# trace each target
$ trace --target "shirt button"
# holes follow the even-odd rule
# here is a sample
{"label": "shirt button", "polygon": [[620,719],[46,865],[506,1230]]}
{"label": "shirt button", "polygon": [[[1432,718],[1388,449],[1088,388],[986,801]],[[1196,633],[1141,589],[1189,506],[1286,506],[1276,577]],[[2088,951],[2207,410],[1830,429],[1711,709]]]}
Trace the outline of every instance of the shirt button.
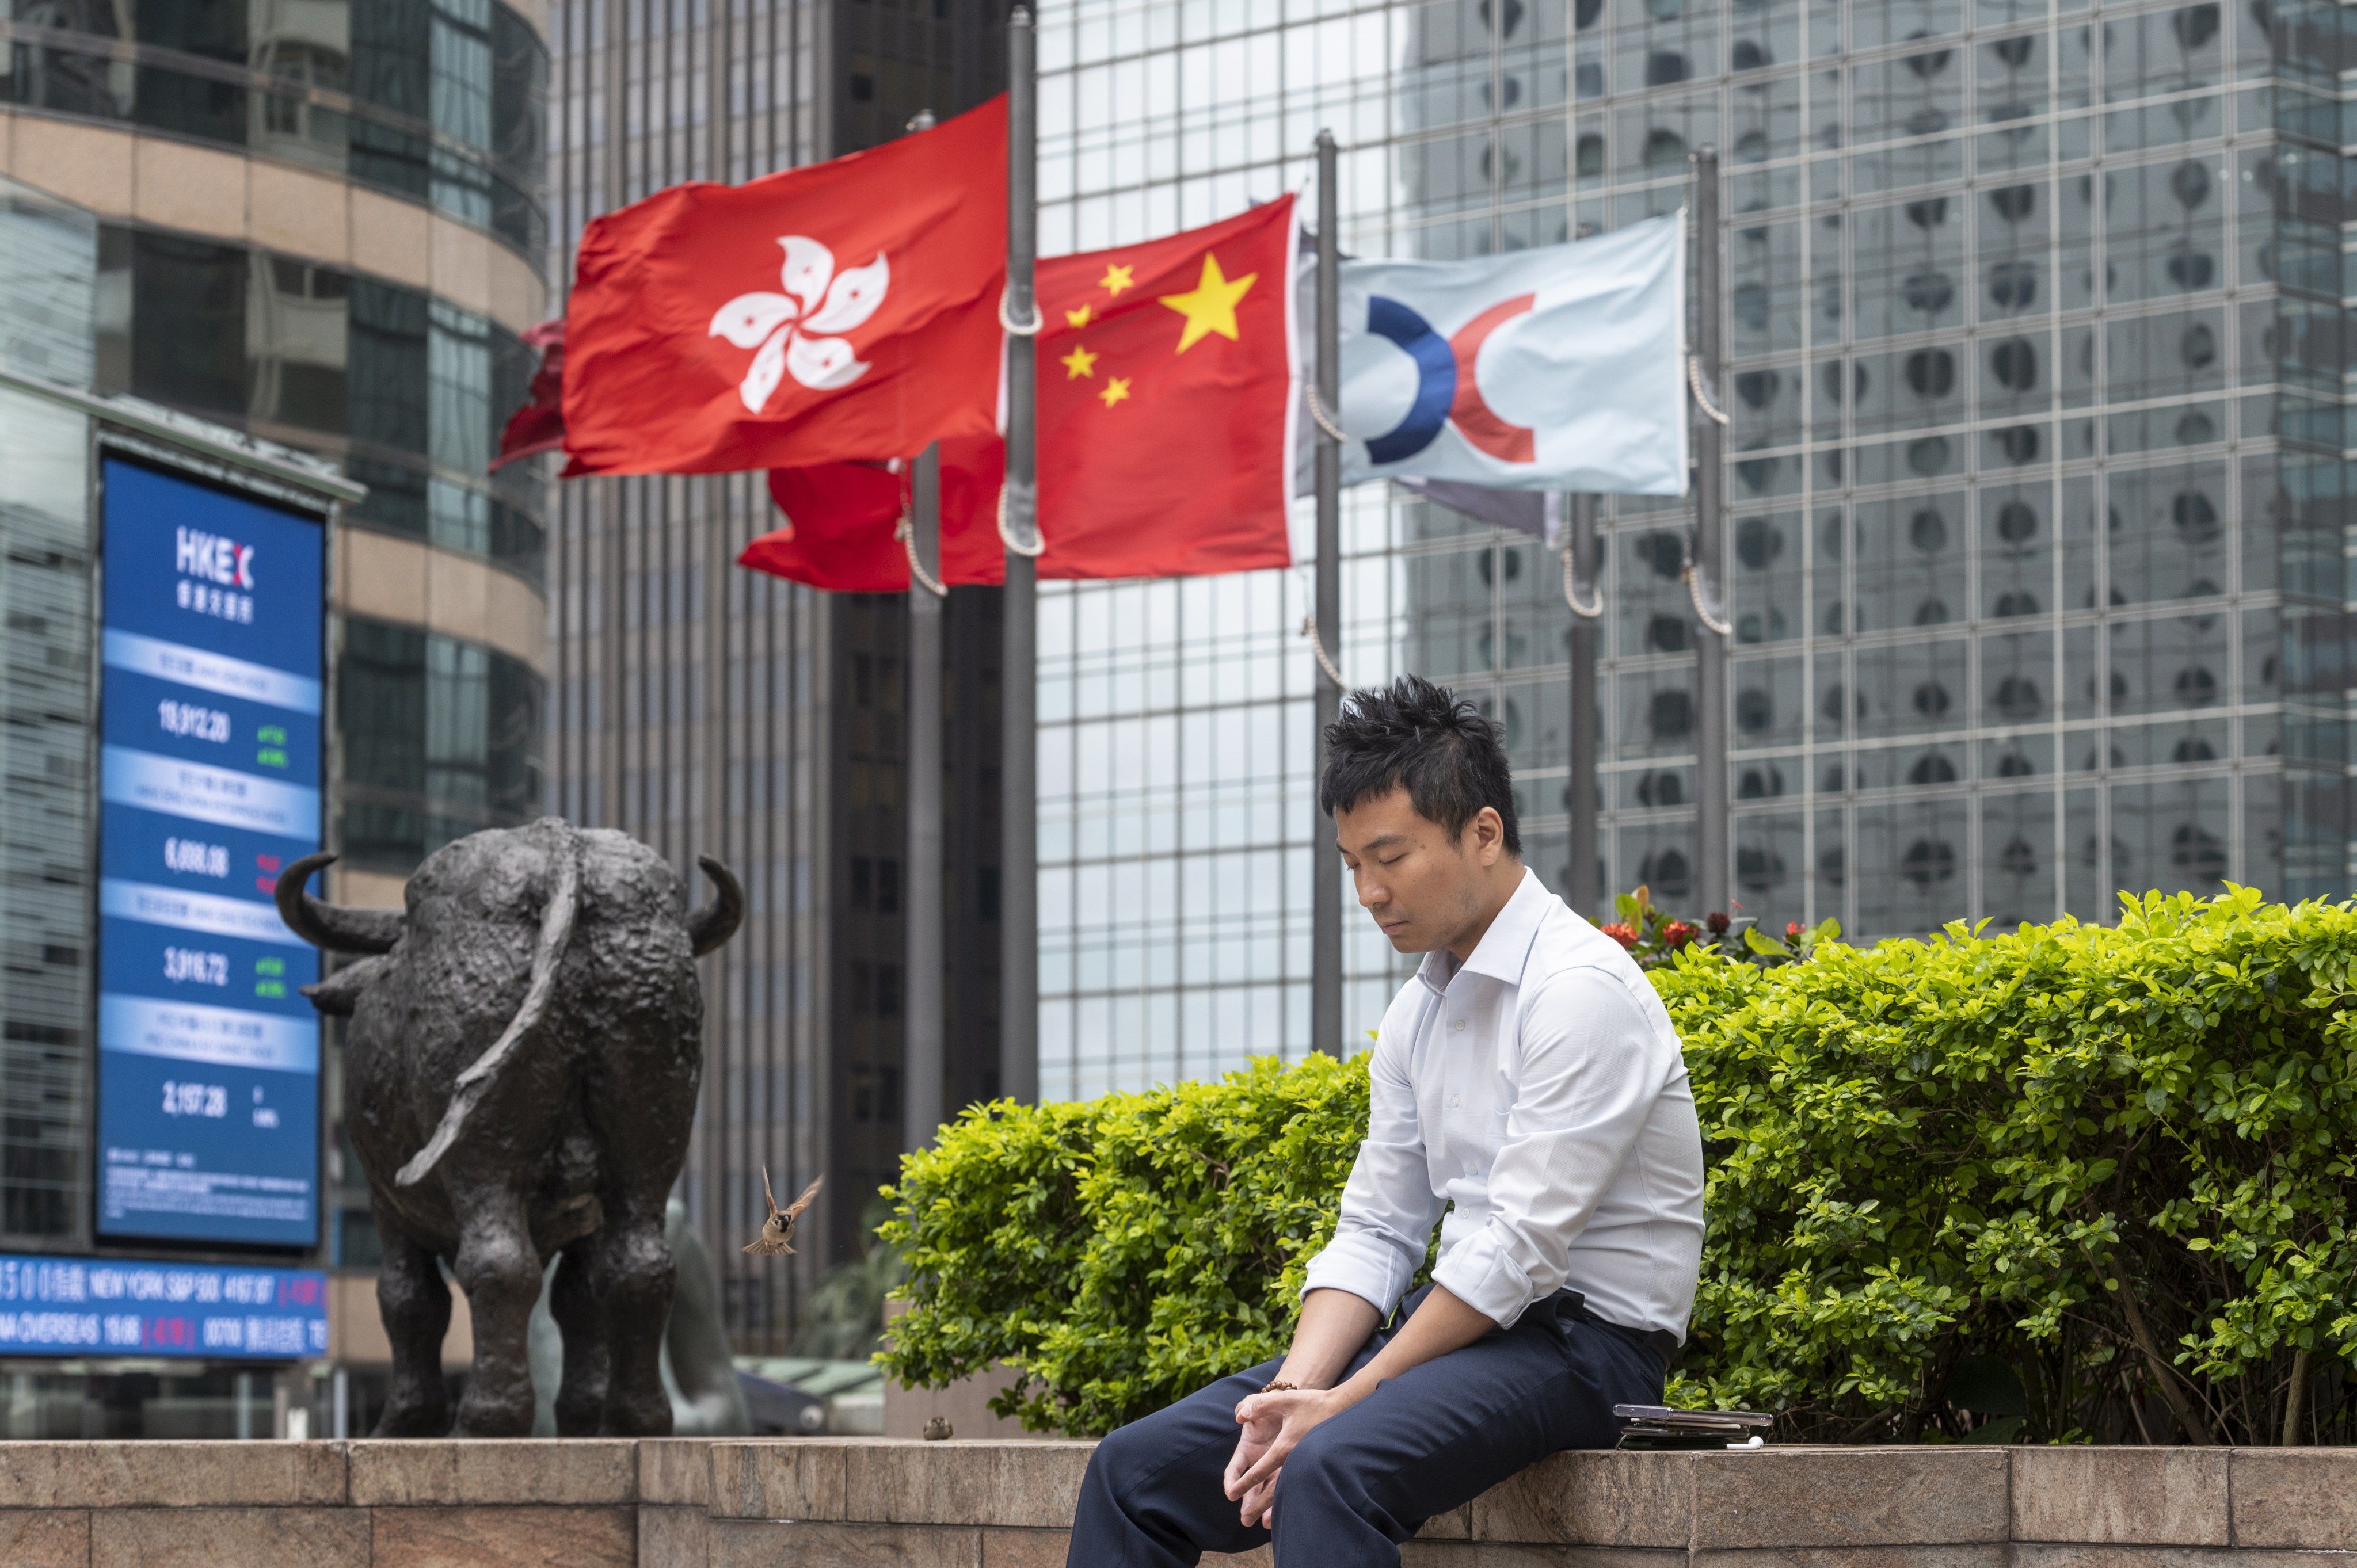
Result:
{"label": "shirt button", "polygon": [[1453,1095],[1450,1101],[1450,1107],[1455,1108],[1459,1106],[1461,1102],[1460,1098]]}
{"label": "shirt button", "polygon": [[1453,1031],[1461,1032],[1468,1026],[1465,1020],[1460,1019],[1453,1022],[1451,1026]]}

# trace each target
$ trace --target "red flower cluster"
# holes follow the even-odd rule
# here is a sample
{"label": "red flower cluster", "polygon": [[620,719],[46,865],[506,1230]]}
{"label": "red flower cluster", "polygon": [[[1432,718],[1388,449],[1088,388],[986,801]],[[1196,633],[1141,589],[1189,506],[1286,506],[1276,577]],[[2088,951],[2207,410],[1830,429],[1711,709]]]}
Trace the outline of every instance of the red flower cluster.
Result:
{"label": "red flower cluster", "polygon": [[1682,947],[1695,936],[1696,928],[1691,924],[1681,919],[1673,919],[1664,923],[1661,929],[1662,937],[1673,948]]}
{"label": "red flower cluster", "polygon": [[1630,924],[1615,922],[1605,925],[1599,928],[1603,934],[1616,940],[1626,950],[1634,950],[1638,940],[1637,933]]}

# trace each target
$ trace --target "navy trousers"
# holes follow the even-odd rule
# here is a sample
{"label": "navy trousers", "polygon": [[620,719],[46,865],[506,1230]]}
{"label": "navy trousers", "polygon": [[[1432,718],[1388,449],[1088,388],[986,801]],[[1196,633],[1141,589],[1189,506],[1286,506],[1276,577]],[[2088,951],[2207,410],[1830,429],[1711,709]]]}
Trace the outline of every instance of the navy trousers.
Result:
{"label": "navy trousers", "polygon": [[[1400,1547],[1426,1520],[1461,1505],[1552,1452],[1611,1446],[1617,1440],[1614,1403],[1659,1403],[1665,1374],[1654,1356],[1624,1331],[1596,1321],[1574,1291],[1534,1304],[1513,1325],[1381,1383],[1368,1399],[1313,1429],[1286,1458],[1275,1494],[1275,1555],[1277,1568],[1397,1568]],[[1272,1540],[1268,1529],[1244,1527],[1223,1490],[1223,1473],[1241,1434],[1233,1407],[1275,1375],[1279,1361],[1226,1378],[1104,1438],[1090,1460],[1076,1512],[1067,1568],[1192,1568],[1203,1552],[1243,1552]],[[1380,1349],[1390,1335],[1379,1330],[1352,1359],[1353,1373]],[[1394,1320],[1404,1324],[1422,1292]]]}

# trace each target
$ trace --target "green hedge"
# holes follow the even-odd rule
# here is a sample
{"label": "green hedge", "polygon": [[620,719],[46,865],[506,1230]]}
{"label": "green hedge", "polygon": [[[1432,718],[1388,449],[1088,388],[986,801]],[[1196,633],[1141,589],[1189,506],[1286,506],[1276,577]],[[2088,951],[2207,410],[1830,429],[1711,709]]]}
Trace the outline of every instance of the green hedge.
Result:
{"label": "green hedge", "polygon": [[907,1382],[937,1385],[1005,1359],[1028,1372],[1018,1411],[1031,1429],[1100,1434],[1219,1376],[1284,1352],[1308,1261],[1333,1230],[1335,1199],[1366,1130],[1366,1067],[1320,1056],[1289,1068],[1265,1058],[1222,1080],[1080,1103],[974,1107],[948,1127],[936,1146],[904,1157],[896,1219],[881,1230],[909,1264],[911,1309],[895,1324],[883,1365]]}
{"label": "green hedge", "polygon": [[[2348,1441],[2347,1364],[2357,1353],[2349,1226],[2357,1117],[2351,965],[2357,953],[2357,906],[2273,906],[2238,889],[2208,902],[2184,896],[2126,901],[2117,929],[2060,924],[1855,948],[1823,940],[1787,962],[1758,943],[1751,961],[1696,947],[1651,972],[1684,1036],[1710,1162],[1704,1278],[1676,1400],[1779,1412],[1787,1438],[2167,1441],[2179,1423],[2199,1442]],[[1003,1104],[968,1111],[934,1149],[908,1157],[885,1235],[906,1253],[912,1305],[883,1361],[904,1381],[937,1385],[1004,1359],[1028,1375],[1003,1406],[1034,1428],[1102,1434],[1224,1373],[1283,1350],[1305,1262],[1324,1242],[1366,1115],[1364,1063],[1317,1058],[1288,1069],[1263,1060],[1222,1081],[1033,1109]]]}

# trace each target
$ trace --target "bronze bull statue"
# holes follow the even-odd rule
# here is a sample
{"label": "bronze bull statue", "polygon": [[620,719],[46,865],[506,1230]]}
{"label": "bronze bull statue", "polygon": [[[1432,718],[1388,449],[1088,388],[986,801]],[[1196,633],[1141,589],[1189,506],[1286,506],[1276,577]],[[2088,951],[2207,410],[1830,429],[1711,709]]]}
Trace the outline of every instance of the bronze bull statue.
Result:
{"label": "bronze bull statue", "polygon": [[[431,854],[408,881],[404,911],[342,908],[310,897],[307,881],[336,857],[318,854],[288,865],[275,885],[276,907],[290,929],[326,951],[370,955],[305,991],[322,1014],[346,1016],[346,1121],[385,1249],[377,1293],[394,1361],[390,1396],[375,1436],[523,1436],[534,1424],[527,1329],[547,1258],[559,1257],[549,1302],[565,1346],[555,1419],[562,1434],[666,1435],[673,1421],[658,1367],[674,1274],[664,1236],[665,1201],[685,1159],[701,1077],[702,996],[694,960],[728,941],[743,918],[743,892],[720,862],[700,858],[716,897],[691,913],[678,872],[629,835],[544,818],[524,828],[479,832]],[[468,1294],[475,1359],[453,1428],[439,1362],[452,1302],[436,1261],[445,1261]]]}

